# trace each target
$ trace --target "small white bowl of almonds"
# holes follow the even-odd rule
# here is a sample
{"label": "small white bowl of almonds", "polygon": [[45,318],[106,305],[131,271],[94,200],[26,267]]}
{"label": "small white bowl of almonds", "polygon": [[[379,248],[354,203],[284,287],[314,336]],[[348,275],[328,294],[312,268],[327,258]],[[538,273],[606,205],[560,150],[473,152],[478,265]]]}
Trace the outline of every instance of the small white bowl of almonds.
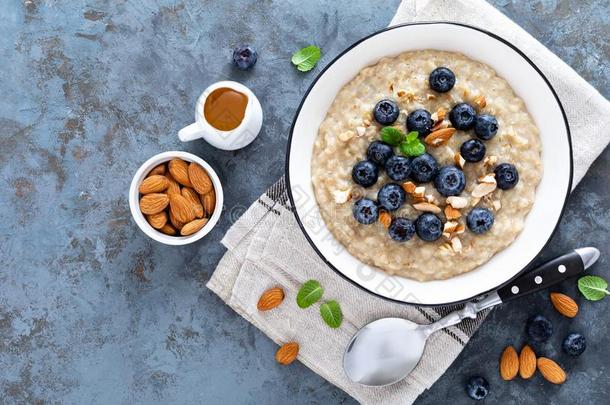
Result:
{"label": "small white bowl of almonds", "polygon": [[200,158],[190,153],[178,151],[170,151],[153,156],[140,167],[133,178],[129,193],[130,210],[135,221],[143,232],[156,241],[169,245],[184,245],[192,243],[204,237],[218,222],[223,207],[223,192],[219,178],[210,165]]}

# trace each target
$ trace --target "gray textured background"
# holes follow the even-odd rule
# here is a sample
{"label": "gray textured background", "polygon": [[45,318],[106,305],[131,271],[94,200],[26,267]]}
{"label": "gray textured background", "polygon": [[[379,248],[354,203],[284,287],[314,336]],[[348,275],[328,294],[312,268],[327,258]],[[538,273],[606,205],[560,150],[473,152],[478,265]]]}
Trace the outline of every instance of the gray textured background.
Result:
{"label": "gray textured background", "polygon": [[[220,302],[204,285],[224,251],[218,241],[236,217],[268,186],[282,174],[287,131],[299,100],[321,66],[358,38],[387,25],[399,1],[336,0],[331,2],[275,1],[107,1],[5,0],[0,8],[0,178],[4,187],[0,197],[0,402],[49,404],[172,403],[353,403],[352,399],[298,363],[282,369],[272,359],[277,346]],[[421,404],[470,403],[462,388],[467,375],[482,374],[491,381],[490,402],[578,404],[606,403],[610,391],[608,301],[591,304],[579,298],[582,313],[574,320],[561,319],[551,308],[545,291],[494,311],[450,370],[417,402]],[[217,228],[199,244],[179,248],[165,247],[146,238],[131,220],[126,197],[132,174],[151,155],[174,148],[192,151],[212,163],[225,183],[226,208]],[[608,98],[610,3],[604,0],[526,1],[494,0],[494,4],[560,56]],[[177,130],[193,120],[193,104],[203,87],[222,78],[231,78],[249,85],[261,100],[265,114],[264,129],[253,145],[237,152],[216,151],[201,141],[182,146],[176,139]],[[597,245],[604,255],[592,272],[606,275],[610,213],[608,173],[610,154],[607,149],[571,198],[559,231],[544,254],[545,259],[577,245]],[[557,333],[538,351],[558,359],[568,369],[569,381],[561,387],[550,386],[538,376],[532,381],[501,382],[497,372],[497,359],[505,344],[522,344],[524,319],[538,311],[553,319]],[[322,47],[325,56],[314,72],[300,74],[288,63],[292,51],[313,42]],[[238,72],[230,66],[230,48],[241,43],[253,43],[260,52],[260,59],[253,72]],[[581,330],[589,340],[588,350],[578,359],[569,359],[559,351],[561,339],[570,330]],[[574,281],[568,281],[558,288],[576,296]]]}

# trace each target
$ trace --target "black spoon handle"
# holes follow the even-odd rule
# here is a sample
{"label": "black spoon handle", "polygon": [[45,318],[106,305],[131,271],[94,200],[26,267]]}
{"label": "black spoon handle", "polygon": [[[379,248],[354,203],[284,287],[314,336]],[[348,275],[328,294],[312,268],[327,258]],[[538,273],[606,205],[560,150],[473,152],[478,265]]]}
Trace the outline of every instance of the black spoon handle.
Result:
{"label": "black spoon handle", "polygon": [[586,269],[582,257],[575,251],[571,252],[556,258],[542,265],[534,270],[524,274],[498,290],[497,293],[503,302],[543,289],[566,279],[578,275]]}

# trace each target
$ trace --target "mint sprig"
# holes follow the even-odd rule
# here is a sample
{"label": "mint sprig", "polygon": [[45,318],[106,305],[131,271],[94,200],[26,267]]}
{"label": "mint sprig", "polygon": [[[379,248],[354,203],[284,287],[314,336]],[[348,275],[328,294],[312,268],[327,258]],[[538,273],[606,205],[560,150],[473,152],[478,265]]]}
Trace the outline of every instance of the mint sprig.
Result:
{"label": "mint sprig", "polygon": [[320,307],[320,312],[321,316],[327,325],[333,328],[337,328],[341,325],[342,321],[342,312],[340,306],[337,301],[332,300],[322,304]]}
{"label": "mint sprig", "polygon": [[417,131],[412,131],[406,135],[405,139],[400,144],[399,148],[402,153],[406,156],[414,157],[422,155],[425,151],[425,147],[419,138],[419,135]]}
{"label": "mint sprig", "polygon": [[304,309],[310,306],[316,302],[321,299],[324,291],[319,282],[315,280],[309,280],[303,284],[298,292],[296,300],[299,307]]}
{"label": "mint sprig", "polygon": [[310,45],[297,51],[292,55],[291,62],[296,66],[299,71],[306,72],[314,68],[316,64],[321,58],[321,52],[320,48],[314,45]]}
{"label": "mint sprig", "polygon": [[405,134],[397,128],[391,127],[383,127],[380,132],[380,137],[382,141],[392,146],[398,146],[405,138]]}
{"label": "mint sprig", "polygon": [[608,283],[603,278],[596,276],[583,276],[578,281],[578,289],[587,300],[594,301],[598,301],[603,299],[606,295],[610,295],[610,293],[608,290]]}

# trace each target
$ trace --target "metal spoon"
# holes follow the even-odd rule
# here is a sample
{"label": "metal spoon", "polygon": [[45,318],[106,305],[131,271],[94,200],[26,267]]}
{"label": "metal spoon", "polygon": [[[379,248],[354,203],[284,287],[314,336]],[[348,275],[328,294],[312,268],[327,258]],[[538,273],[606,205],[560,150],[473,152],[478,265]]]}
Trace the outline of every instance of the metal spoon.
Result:
{"label": "metal spoon", "polygon": [[577,275],[595,263],[601,254],[598,249],[591,247],[577,249],[550,261],[534,270],[523,275],[507,285],[488,295],[483,300],[476,302],[468,302],[462,309],[452,312],[438,321],[427,325],[421,325],[405,319],[397,318],[385,318],[374,321],[366,325],[357,332],[351,340],[344,354],[343,368],[351,381],[369,386],[381,386],[393,384],[405,378],[417,365],[422,356],[427,338],[436,331],[458,323],[465,318],[475,318],[477,313],[485,309],[550,286],[569,277]]}

